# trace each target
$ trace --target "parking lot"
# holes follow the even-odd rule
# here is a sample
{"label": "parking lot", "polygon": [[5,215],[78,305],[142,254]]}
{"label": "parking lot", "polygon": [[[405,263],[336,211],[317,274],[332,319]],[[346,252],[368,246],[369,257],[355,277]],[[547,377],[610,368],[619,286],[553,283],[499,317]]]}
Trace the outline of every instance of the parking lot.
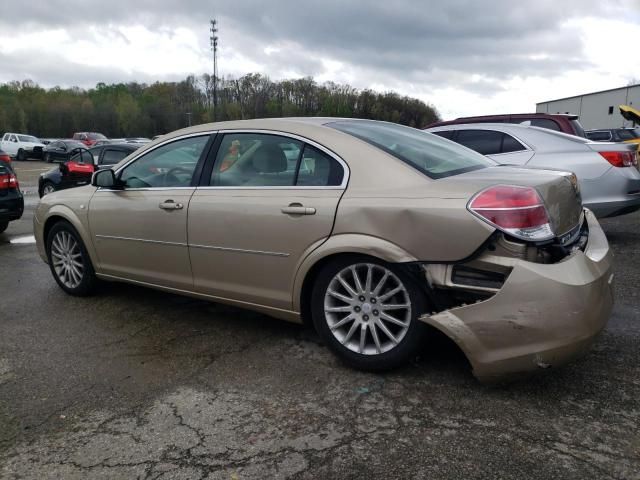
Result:
{"label": "parking lot", "polygon": [[504,385],[482,385],[473,378],[465,361],[452,344],[439,337],[428,341],[418,362],[386,374],[363,373],[343,366],[308,329],[242,310],[122,284],[103,284],[100,293],[90,298],[71,297],[58,288],[31,241],[33,211],[37,202],[37,174],[52,167],[37,161],[14,163],[25,194],[25,215],[0,236],[0,478],[195,478],[226,479],[269,478],[514,478],[611,478],[640,479],[640,295],[640,212],[601,221],[615,254],[616,304],[609,324],[587,357],[562,368],[546,370],[539,375]]}

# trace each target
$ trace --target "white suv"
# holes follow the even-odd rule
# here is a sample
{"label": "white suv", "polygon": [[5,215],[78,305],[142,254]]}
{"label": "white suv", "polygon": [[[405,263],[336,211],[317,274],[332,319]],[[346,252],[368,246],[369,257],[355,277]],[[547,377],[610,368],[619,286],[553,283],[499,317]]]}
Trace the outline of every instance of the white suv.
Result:
{"label": "white suv", "polygon": [[18,160],[26,160],[30,157],[42,158],[42,151],[45,145],[36,137],[29,135],[13,133],[5,133],[0,142],[0,150],[4,150],[9,155]]}

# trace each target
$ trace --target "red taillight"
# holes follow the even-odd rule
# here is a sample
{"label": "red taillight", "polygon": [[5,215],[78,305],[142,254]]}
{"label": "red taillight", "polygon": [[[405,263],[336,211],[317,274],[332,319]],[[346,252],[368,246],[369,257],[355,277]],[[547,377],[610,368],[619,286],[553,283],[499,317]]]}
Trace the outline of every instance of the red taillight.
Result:
{"label": "red taillight", "polygon": [[0,190],[13,189],[17,189],[19,186],[16,176],[13,174],[0,174]]}
{"label": "red taillight", "polygon": [[470,202],[468,206],[469,210],[484,220],[505,232],[518,238],[526,240],[543,241],[554,237],[545,205],[535,188],[518,186],[498,185],[486,189],[477,194]]}
{"label": "red taillight", "polygon": [[637,160],[635,152],[627,151],[609,151],[607,152],[599,152],[601,156],[605,158],[610,164],[616,167],[629,167],[637,165]]}

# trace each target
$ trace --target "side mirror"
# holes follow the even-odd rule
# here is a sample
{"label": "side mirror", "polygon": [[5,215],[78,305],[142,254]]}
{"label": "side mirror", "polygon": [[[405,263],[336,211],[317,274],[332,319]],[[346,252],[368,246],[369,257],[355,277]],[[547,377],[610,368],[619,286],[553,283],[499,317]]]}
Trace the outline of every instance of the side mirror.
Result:
{"label": "side mirror", "polygon": [[98,170],[93,174],[91,184],[96,187],[100,187],[110,189],[122,189],[123,187],[121,183],[116,179],[114,171],[111,169],[105,169],[103,170]]}

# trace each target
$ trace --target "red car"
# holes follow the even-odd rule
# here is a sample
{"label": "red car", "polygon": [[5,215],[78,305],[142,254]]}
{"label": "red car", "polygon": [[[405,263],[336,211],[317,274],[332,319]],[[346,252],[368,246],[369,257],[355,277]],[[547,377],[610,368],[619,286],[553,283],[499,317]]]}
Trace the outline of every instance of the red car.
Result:
{"label": "red car", "polygon": [[106,140],[107,138],[106,136],[100,133],[96,132],[75,132],[72,138],[83,143],[89,147],[93,146],[98,140]]}
{"label": "red car", "polygon": [[585,132],[578,119],[578,115],[568,114],[526,113],[528,114],[510,114],[492,115],[468,117],[461,117],[454,120],[436,122],[424,128],[429,128],[448,125],[475,123],[509,123],[518,124],[525,123],[532,126],[545,128],[585,138]]}

